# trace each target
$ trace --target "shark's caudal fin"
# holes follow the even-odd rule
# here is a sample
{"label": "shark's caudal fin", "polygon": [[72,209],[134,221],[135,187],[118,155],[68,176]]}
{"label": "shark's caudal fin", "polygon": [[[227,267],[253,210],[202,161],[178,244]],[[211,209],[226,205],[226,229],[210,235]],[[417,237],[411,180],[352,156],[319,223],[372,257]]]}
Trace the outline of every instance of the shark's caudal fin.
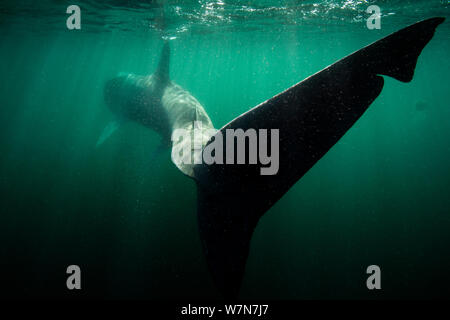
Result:
{"label": "shark's caudal fin", "polygon": [[[388,75],[406,83],[412,79],[417,60],[422,50],[432,37],[437,26],[443,22],[445,18],[433,18],[412,25],[374,43],[348,56],[245,113],[232,121],[220,130],[221,134],[227,129],[279,129],[279,172],[275,175],[260,175],[261,165],[202,164],[195,167],[198,190],[198,218],[201,237],[208,265],[214,281],[222,293],[227,297],[235,297],[238,293],[243,276],[252,233],[262,215],[277,201],[348,131],[381,92],[384,82],[380,75]],[[223,134],[223,158],[226,159],[226,135]],[[247,155],[249,150],[247,144],[246,149]]]}

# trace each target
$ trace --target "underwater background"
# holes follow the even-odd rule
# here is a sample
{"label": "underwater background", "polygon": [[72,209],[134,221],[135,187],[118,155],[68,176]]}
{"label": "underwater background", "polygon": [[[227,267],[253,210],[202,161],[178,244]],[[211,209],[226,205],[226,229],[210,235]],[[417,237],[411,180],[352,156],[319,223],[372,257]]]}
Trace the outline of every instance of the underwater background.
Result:
{"label": "underwater background", "polygon": [[[171,40],[171,79],[192,93],[202,103],[217,129],[247,110],[369,43],[420,20],[440,15],[447,18],[419,58],[413,82],[404,84],[386,76],[383,92],[350,131],[261,219],[253,237],[240,299],[346,299],[441,298],[450,296],[450,61],[450,0],[388,1],[166,1],[164,7],[154,1],[43,1],[1,1],[0,6],[0,296],[5,297],[192,299],[221,299],[213,284],[203,254],[197,226],[195,181],[185,177],[171,162],[169,150],[150,162],[151,156],[161,141],[155,132],[133,123],[126,124],[97,149],[95,143],[112,116],[103,99],[103,84],[120,72],[147,74],[154,72],[162,45],[161,27]],[[82,290],[69,291],[66,287],[66,266],[79,265],[82,272]],[[366,268],[373,264],[380,265],[382,290],[368,291]],[[73,3],[81,7],[81,30],[68,30],[66,8]],[[368,30],[366,8],[373,3],[381,7],[381,30]]]}

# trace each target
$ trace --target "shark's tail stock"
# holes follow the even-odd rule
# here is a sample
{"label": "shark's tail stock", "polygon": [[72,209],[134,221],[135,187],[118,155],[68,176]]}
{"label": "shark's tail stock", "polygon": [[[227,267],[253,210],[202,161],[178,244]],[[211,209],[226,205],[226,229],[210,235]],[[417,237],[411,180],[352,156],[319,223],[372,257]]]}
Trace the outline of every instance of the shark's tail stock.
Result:
{"label": "shark's tail stock", "polygon": [[[243,277],[252,234],[260,218],[277,201],[348,131],[380,93],[383,87],[384,81],[379,75],[387,75],[404,82],[411,82],[418,57],[425,46],[433,36],[437,26],[443,22],[445,18],[433,18],[415,24],[392,34],[348,56],[243,114],[226,125],[211,140],[207,146],[218,139],[220,134],[223,138],[223,159],[227,159],[227,143],[235,143],[226,139],[225,129],[279,129],[279,172],[274,175],[261,175],[260,170],[264,165],[203,164],[195,166],[195,173],[198,189],[198,222],[205,255],[213,280],[222,294],[229,298],[235,298],[238,294]],[[248,143],[244,149],[248,155],[249,149]],[[276,148],[272,144],[270,147],[272,154]],[[233,154],[236,158],[236,144]]]}

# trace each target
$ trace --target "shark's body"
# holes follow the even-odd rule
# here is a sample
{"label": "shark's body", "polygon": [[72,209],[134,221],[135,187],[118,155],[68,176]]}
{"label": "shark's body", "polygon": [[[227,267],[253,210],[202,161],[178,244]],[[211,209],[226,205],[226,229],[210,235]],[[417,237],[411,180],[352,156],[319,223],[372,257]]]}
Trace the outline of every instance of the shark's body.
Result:
{"label": "shark's body", "polygon": [[[199,130],[195,138],[199,140],[189,146],[192,152],[197,145],[202,148],[208,141],[214,130],[212,122],[204,108],[194,96],[177,84],[169,79],[169,60],[170,56],[169,43],[165,42],[162,51],[159,65],[157,71],[153,74],[146,76],[131,74],[123,74],[107,82],[104,90],[105,102],[111,110],[121,121],[128,120],[134,121],[155,131],[161,136],[163,146],[171,146],[173,151],[184,147],[177,145],[190,142],[188,140],[171,142],[172,134],[176,129],[183,129],[189,132]],[[172,160],[180,170],[190,177],[194,177],[193,164],[181,162],[173,153]]]}
{"label": "shark's body", "polygon": [[[214,281],[221,292],[227,297],[236,297],[243,277],[253,231],[262,215],[277,201],[349,130],[381,92],[385,80],[379,75],[386,75],[406,83],[412,80],[417,60],[422,50],[431,39],[437,26],[443,22],[445,18],[432,18],[403,29],[348,56],[241,115],[219,130],[218,135],[229,129],[279,129],[279,172],[275,175],[260,175],[261,165],[200,164],[184,166],[174,161],[181,171],[195,179],[198,187],[198,214],[199,228],[206,258]],[[112,111],[153,129],[168,141],[173,130],[179,128],[193,129],[192,121],[200,121],[207,128],[213,128],[211,121],[200,103],[186,91],[169,80],[168,73],[168,48],[166,43],[157,71],[150,77],[129,76],[113,79],[106,85],[105,98]],[[207,142],[202,142],[202,146],[209,146],[215,137]],[[209,140],[210,134],[205,134],[201,139]],[[226,156],[225,140],[223,152]]]}

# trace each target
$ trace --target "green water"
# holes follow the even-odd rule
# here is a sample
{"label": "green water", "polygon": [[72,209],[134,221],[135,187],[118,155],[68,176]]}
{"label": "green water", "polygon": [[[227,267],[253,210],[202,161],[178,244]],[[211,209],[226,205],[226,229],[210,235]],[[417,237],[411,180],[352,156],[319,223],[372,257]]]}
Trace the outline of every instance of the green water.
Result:
{"label": "green water", "polygon": [[[3,1],[0,5],[0,253],[1,295],[10,297],[159,298],[221,298],[207,271],[197,227],[195,183],[176,170],[167,151],[152,162],[148,161],[161,140],[153,131],[132,123],[125,125],[99,148],[94,148],[99,135],[112,116],[103,101],[103,84],[120,71],[151,74],[160,58],[159,17],[164,14],[167,34],[171,37],[171,78],[189,91],[202,103],[217,129],[250,108],[365,45],[417,21],[434,16],[448,17],[419,58],[414,79],[409,85],[385,77],[385,89],[354,127],[261,219],[254,235],[240,296],[245,299],[390,298],[448,297],[450,293],[450,113],[449,102],[450,2],[446,0],[417,1],[167,1],[163,14],[157,4],[126,1],[106,1],[102,4],[89,1]],[[369,291],[366,287],[366,266],[378,264],[382,271],[382,291]],[[66,290],[66,268],[73,263],[82,269],[82,291]],[[81,30],[66,30],[66,7],[77,3],[82,11]],[[382,11],[381,30],[367,30],[368,4],[378,4]]]}

